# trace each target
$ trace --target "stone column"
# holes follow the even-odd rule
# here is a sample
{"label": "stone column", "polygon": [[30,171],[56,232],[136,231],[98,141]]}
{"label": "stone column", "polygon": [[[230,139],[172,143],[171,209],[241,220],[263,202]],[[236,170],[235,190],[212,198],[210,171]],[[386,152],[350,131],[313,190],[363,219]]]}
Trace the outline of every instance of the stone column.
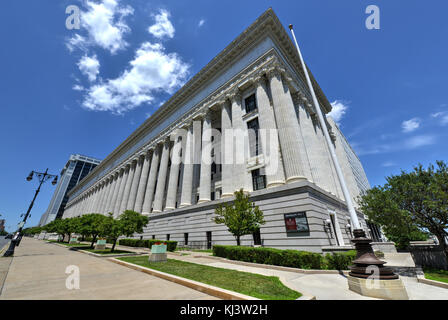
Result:
{"label": "stone column", "polygon": [[269,80],[272,96],[275,116],[277,125],[282,156],[285,171],[286,181],[288,183],[296,181],[305,180],[302,161],[300,154],[300,145],[299,141],[300,137],[300,128],[298,122],[291,95],[288,87],[282,80],[281,71],[277,68],[273,68],[268,73]]}
{"label": "stone column", "polygon": [[210,109],[206,114],[203,121],[202,132],[202,142],[201,161],[200,176],[199,195],[199,199],[198,203],[206,202],[211,200],[211,167],[212,159],[211,155],[212,143],[211,138],[212,136],[211,113]]}
{"label": "stone column", "polygon": [[[254,83],[256,90],[256,99],[257,103],[259,124],[261,129],[260,140],[265,163],[266,178],[267,182],[267,188],[274,187],[285,183],[285,175],[281,158],[277,130],[277,126],[275,120],[274,112],[267,93],[267,89],[264,76],[259,75],[254,79]],[[264,133],[265,138],[261,138]],[[272,141],[271,142],[271,138],[276,140]]]}
{"label": "stone column", "polygon": [[195,143],[194,134],[195,134],[194,129],[194,122],[189,125],[186,140],[185,147],[185,151],[183,154],[184,162],[183,160],[184,165],[183,174],[181,194],[181,200],[180,207],[183,207],[191,205],[192,197],[193,179],[194,157],[194,152],[195,148],[194,147]]}
{"label": "stone column", "polygon": [[98,184],[95,188],[94,196],[94,200],[92,206],[92,213],[98,213],[96,212],[99,200],[99,196],[101,188],[100,184],[99,186]]}
{"label": "stone column", "polygon": [[143,161],[143,165],[140,177],[135,204],[134,207],[134,211],[141,213],[142,212],[145,193],[147,185],[150,164],[151,158],[149,152],[146,152]]}
{"label": "stone column", "polygon": [[110,191],[106,201],[104,209],[104,213],[107,214],[113,210],[114,198],[115,200],[114,196],[117,179],[117,174],[114,172],[111,176]]}
{"label": "stone column", "polygon": [[107,177],[104,181],[102,194],[101,195],[99,206],[97,211],[102,214],[103,212],[105,202],[108,194],[109,188],[109,180]]}
{"label": "stone column", "polygon": [[155,189],[159,163],[160,158],[161,150],[160,146],[156,146],[153,152],[150,169],[148,178],[147,187],[146,186],[144,201],[142,211],[143,214],[149,214],[151,211],[154,198]]}
{"label": "stone column", "polygon": [[162,212],[163,208],[163,204],[167,174],[168,165],[169,159],[170,141],[168,140],[164,142],[163,147],[162,155],[160,165],[157,181],[156,193],[155,194],[153,210],[153,213]]}
{"label": "stone column", "polygon": [[124,211],[128,209],[128,207],[127,207],[130,194],[131,187],[135,173],[136,165],[136,161],[132,160],[130,164],[130,168],[124,191],[123,197],[120,209],[120,214]]}
{"label": "stone column", "polygon": [[176,135],[174,136],[175,142],[172,151],[170,172],[169,176],[167,194],[165,210],[171,210],[176,208],[177,190],[178,190],[179,174],[180,165],[182,158],[181,153],[182,155],[182,136]]}
{"label": "stone column", "polygon": [[143,164],[143,157],[139,156],[136,163],[135,171],[134,176],[132,182],[129,198],[127,204],[127,209],[131,210],[135,210],[134,209],[137,193],[138,188]]}
{"label": "stone column", "polygon": [[233,185],[234,191],[238,191],[241,189],[246,192],[250,192],[253,190],[251,173],[247,171],[247,160],[249,152],[249,141],[247,125],[243,119],[242,104],[242,98],[238,89],[234,89],[228,96],[231,102],[232,125],[233,131],[233,159],[234,163],[233,168]]}
{"label": "stone column", "polygon": [[113,198],[114,199],[111,205],[111,210],[110,210],[114,215],[115,216],[119,209],[119,196],[122,183],[122,179],[124,174],[124,170],[123,169],[119,169],[117,173],[117,178],[116,185],[114,193]]}
{"label": "stone column", "polygon": [[227,100],[221,104],[221,152],[222,172],[221,176],[222,192],[221,198],[229,197],[233,196],[234,189],[233,184],[233,166],[234,162],[233,149],[233,137],[231,117],[231,108]]}
{"label": "stone column", "polygon": [[114,217],[118,217],[120,216],[122,212],[121,210],[123,199],[124,191],[127,180],[129,173],[129,169],[130,171],[129,165],[127,165],[124,170],[121,179],[120,186],[116,204],[115,206]]}

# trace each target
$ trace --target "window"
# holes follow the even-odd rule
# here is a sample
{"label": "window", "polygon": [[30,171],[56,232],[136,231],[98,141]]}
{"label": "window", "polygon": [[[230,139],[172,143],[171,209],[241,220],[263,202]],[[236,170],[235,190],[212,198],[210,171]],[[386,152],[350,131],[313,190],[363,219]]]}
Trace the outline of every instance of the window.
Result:
{"label": "window", "polygon": [[166,236],[166,240],[169,241],[170,239],[170,234],[167,234]]}
{"label": "window", "polygon": [[256,170],[251,171],[252,175],[253,187],[254,191],[266,188],[266,182],[265,175],[263,175],[260,173],[260,169],[256,169]]}
{"label": "window", "polygon": [[211,192],[211,199],[212,201],[215,200],[215,192]]}
{"label": "window", "polygon": [[259,144],[259,125],[258,118],[256,118],[252,120],[247,122],[247,126],[249,131],[249,136],[250,152],[251,156],[255,156],[259,155],[260,151]]}
{"label": "window", "polygon": [[262,244],[261,239],[260,229],[258,229],[254,232],[253,233],[253,239],[254,245],[260,245]]}
{"label": "window", "polygon": [[184,239],[185,245],[188,245],[188,233],[184,233]]}
{"label": "window", "polygon": [[256,101],[255,96],[255,94],[253,94],[248,97],[244,99],[245,105],[246,114],[247,113],[249,113],[256,109],[257,109]]}
{"label": "window", "polygon": [[152,239],[155,239],[155,235],[152,235]]}

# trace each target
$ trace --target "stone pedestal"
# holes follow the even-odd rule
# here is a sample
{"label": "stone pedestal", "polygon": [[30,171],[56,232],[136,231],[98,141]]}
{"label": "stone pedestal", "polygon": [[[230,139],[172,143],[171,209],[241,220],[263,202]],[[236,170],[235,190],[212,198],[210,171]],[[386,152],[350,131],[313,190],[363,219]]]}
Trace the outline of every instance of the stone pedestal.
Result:
{"label": "stone pedestal", "polygon": [[149,262],[166,262],[167,260],[167,254],[166,252],[164,253],[151,253],[149,257]]}
{"label": "stone pedestal", "polygon": [[95,244],[95,250],[105,250],[106,248],[106,244]]}
{"label": "stone pedestal", "polygon": [[347,277],[348,281],[349,289],[362,295],[381,299],[394,300],[408,300],[409,298],[406,291],[401,279],[390,280],[372,279],[368,279],[353,277],[349,275]]}

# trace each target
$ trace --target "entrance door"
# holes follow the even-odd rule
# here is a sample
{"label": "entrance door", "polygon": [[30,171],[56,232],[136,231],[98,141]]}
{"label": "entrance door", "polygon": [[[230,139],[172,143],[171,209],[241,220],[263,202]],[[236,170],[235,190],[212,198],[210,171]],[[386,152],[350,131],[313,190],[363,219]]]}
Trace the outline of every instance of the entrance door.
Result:
{"label": "entrance door", "polygon": [[335,237],[338,247],[340,245],[337,232],[336,229],[336,225],[335,218],[333,214],[330,214],[330,216],[332,227]]}
{"label": "entrance door", "polygon": [[207,249],[211,249],[212,247],[212,233],[211,231],[207,231],[206,233],[207,241]]}

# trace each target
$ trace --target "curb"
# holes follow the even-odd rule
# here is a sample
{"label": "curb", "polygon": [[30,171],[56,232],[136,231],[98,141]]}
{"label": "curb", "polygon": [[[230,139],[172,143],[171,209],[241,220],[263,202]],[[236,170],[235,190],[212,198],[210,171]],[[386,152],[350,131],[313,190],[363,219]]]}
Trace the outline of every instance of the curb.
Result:
{"label": "curb", "polygon": [[422,276],[418,275],[417,277],[417,281],[421,283],[434,286],[443,288],[448,289],[448,283],[446,283],[434,280],[427,279]]}
{"label": "curb", "polygon": [[104,255],[91,252],[80,249],[72,248],[68,249],[70,250],[80,252],[86,254],[97,257],[102,258],[122,257],[131,256],[136,256],[144,254],[142,253],[133,253],[135,252],[128,253],[110,254],[106,254]]}
{"label": "curb", "polygon": [[197,281],[191,280],[152,269],[140,266],[123,261],[113,258],[108,258],[108,260],[114,263],[139,271],[176,283],[221,299],[226,300],[260,300],[260,299],[224,289],[202,283]]}
{"label": "curb", "polygon": [[220,257],[212,256],[191,256],[194,258],[204,258],[217,260],[228,263],[239,265],[268,269],[298,273],[305,274],[341,274],[341,271],[345,275],[349,275],[347,274],[351,271],[347,270],[340,271],[338,270],[325,270],[303,269],[298,269],[298,268],[278,266],[265,264],[254,263],[228,259]]}

